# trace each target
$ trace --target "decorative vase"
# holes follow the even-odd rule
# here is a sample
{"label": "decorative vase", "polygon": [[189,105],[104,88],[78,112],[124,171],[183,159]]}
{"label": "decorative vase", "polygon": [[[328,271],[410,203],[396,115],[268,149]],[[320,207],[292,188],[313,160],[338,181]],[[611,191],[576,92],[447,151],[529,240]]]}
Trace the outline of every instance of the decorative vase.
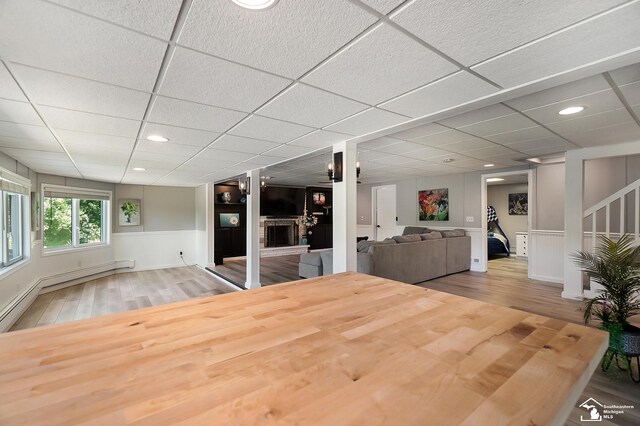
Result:
{"label": "decorative vase", "polygon": [[230,203],[231,199],[231,192],[222,192],[221,195],[221,201],[224,203]]}
{"label": "decorative vase", "polygon": [[640,330],[636,327],[631,326],[624,330],[621,335],[623,352],[628,356],[635,356],[640,355]]}
{"label": "decorative vase", "polygon": [[308,236],[305,235],[301,236],[300,241],[300,245],[307,245],[308,243],[307,237]]}

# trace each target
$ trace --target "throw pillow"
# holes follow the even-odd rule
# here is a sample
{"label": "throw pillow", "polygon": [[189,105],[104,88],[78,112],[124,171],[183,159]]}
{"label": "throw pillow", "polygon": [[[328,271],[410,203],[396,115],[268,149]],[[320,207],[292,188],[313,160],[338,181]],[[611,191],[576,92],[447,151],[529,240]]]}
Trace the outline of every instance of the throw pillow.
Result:
{"label": "throw pillow", "polygon": [[419,234],[409,234],[411,235],[397,236],[391,237],[398,243],[407,243],[412,242],[421,241],[421,238]]}
{"label": "throw pillow", "polygon": [[442,236],[446,238],[455,237],[460,237],[465,236],[465,231],[461,229],[455,229],[457,230],[452,230],[442,231]]}
{"label": "throw pillow", "polygon": [[420,236],[422,240],[428,240],[439,239],[443,238],[441,233],[437,231],[433,231],[429,233],[421,234]]}
{"label": "throw pillow", "polygon": [[402,236],[425,233],[430,231],[428,228],[422,227],[406,226],[403,231]]}

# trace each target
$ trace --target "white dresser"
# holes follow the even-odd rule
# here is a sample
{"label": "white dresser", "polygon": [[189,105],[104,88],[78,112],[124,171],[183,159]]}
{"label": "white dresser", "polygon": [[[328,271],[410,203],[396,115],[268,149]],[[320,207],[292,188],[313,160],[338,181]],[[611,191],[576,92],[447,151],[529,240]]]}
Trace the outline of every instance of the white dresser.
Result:
{"label": "white dresser", "polygon": [[516,232],[516,257],[528,257],[528,232]]}

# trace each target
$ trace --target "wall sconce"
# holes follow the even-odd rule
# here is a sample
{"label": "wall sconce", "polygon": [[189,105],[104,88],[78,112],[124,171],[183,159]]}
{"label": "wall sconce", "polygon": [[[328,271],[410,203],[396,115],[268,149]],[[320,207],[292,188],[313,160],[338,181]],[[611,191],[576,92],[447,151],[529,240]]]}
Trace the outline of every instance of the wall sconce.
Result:
{"label": "wall sconce", "polygon": [[360,162],[358,160],[356,163],[356,177],[359,178],[361,170],[360,166]]}
{"label": "wall sconce", "polygon": [[266,180],[262,179],[261,181],[260,188],[261,192],[264,192],[265,191],[267,187]]}
{"label": "wall sconce", "polygon": [[327,174],[330,180],[334,182],[342,182],[342,177],[343,161],[342,163],[343,156],[343,152],[337,152],[333,154],[333,162],[330,162],[327,166]]}
{"label": "wall sconce", "polygon": [[243,179],[239,179],[239,189],[241,194],[244,195],[250,195],[250,177],[246,177],[243,181]]}

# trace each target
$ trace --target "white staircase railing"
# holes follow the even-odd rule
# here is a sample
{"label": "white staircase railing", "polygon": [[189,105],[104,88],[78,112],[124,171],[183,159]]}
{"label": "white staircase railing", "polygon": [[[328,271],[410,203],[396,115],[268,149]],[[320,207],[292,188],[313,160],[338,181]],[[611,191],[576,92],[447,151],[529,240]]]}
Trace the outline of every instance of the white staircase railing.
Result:
{"label": "white staircase railing", "polygon": [[583,219],[587,219],[590,215],[592,217],[591,244],[594,251],[597,243],[597,214],[600,210],[605,209],[605,236],[610,239],[611,231],[611,207],[613,203],[619,202],[620,211],[619,234],[621,235],[627,232],[626,225],[626,197],[630,192],[635,192],[634,199],[634,222],[632,226],[634,239],[636,243],[640,243],[640,178],[610,196],[584,211]]}

